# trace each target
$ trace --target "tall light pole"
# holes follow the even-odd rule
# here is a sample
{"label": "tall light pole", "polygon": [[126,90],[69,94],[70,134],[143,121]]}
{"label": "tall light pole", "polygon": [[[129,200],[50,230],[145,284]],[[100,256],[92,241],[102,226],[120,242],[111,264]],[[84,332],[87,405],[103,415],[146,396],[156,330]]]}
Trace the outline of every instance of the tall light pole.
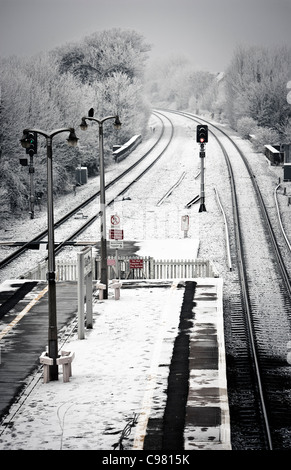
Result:
{"label": "tall light pole", "polygon": [[48,312],[49,316],[48,337],[48,351],[49,357],[53,359],[53,364],[50,368],[50,380],[58,380],[58,366],[56,362],[58,355],[57,324],[56,292],[55,271],[54,233],[54,222],[53,199],[53,173],[52,150],[52,138],[56,135],[63,132],[70,132],[69,136],[67,140],[69,145],[76,146],[78,141],[73,128],[62,128],[48,133],[38,129],[24,129],[21,143],[24,148],[28,148],[29,144],[28,137],[28,132],[34,132],[43,136],[46,138],[47,148],[47,214],[48,236],[48,269],[47,273],[48,289]]}
{"label": "tall light pole", "polygon": [[97,119],[93,117],[94,113],[93,107],[91,108],[88,114],[88,117],[82,117],[80,126],[81,130],[87,130],[88,126],[86,120],[94,121],[98,123],[99,127],[99,157],[100,179],[100,220],[101,242],[101,283],[105,285],[105,288],[103,294],[103,298],[106,299],[108,298],[108,278],[107,255],[106,225],[106,215],[105,192],[105,182],[104,159],[103,125],[104,122],[110,119],[114,119],[115,120],[114,124],[115,128],[120,129],[121,125],[118,115],[112,116],[108,116],[102,119]]}

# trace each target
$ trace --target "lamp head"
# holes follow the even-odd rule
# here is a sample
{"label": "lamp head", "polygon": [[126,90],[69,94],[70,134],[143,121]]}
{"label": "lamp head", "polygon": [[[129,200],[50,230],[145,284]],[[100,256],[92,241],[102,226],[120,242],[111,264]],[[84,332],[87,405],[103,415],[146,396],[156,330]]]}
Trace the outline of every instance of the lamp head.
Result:
{"label": "lamp head", "polygon": [[80,129],[84,131],[87,130],[88,126],[84,117],[81,119]]}
{"label": "lamp head", "polygon": [[115,119],[114,126],[116,129],[120,129],[122,124],[119,119],[119,118],[118,114]]}
{"label": "lamp head", "polygon": [[69,145],[73,147],[77,146],[78,140],[79,140],[76,135],[75,132],[74,128],[72,128],[71,127],[69,136],[67,140],[67,141]]}

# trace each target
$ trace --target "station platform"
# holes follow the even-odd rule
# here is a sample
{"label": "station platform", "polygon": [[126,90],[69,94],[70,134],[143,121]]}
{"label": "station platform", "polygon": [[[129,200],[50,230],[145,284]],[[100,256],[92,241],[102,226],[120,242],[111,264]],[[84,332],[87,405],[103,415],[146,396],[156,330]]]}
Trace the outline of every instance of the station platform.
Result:
{"label": "station platform", "polygon": [[[141,413],[141,403],[145,388],[145,378],[148,374],[146,352],[150,350],[149,342],[155,338],[153,321],[162,308],[162,323],[156,325],[164,337],[164,346],[170,355],[168,334],[175,335],[173,326],[179,316],[184,289],[179,286],[179,280],[155,281],[126,281],[119,300],[115,301],[112,292],[106,301],[95,301],[93,309],[94,327],[86,332],[86,339],[68,338],[64,347],[75,353],[75,359],[72,365],[73,373],[68,383],[63,383],[61,376],[58,381],[43,383],[43,371],[40,365],[27,381],[23,376],[19,380],[28,384],[20,396],[16,397],[0,426],[0,450],[20,449],[47,450],[55,449],[94,450],[110,450],[116,439],[116,429],[122,429],[122,420],[134,410]],[[194,279],[196,286],[193,301],[193,324],[187,333],[190,337],[189,360],[189,385],[184,432],[184,450],[231,450],[224,343],[222,297],[223,280],[218,278]],[[47,299],[42,283],[34,289],[36,295],[42,294],[37,302],[30,296],[29,308],[13,333],[13,327],[4,338],[10,342],[2,347],[2,368],[7,362],[12,342],[16,339],[13,358],[17,361],[17,349],[21,335],[31,331],[40,312],[46,311]],[[66,321],[72,320],[76,314],[76,283],[58,283],[58,311],[66,311]],[[156,377],[151,389],[154,395],[158,382],[164,390],[168,379],[164,359],[157,354],[154,375],[150,374],[151,381]],[[37,351],[34,346],[34,361],[37,362],[46,345],[37,344]],[[148,409],[155,409],[153,396],[148,404]],[[31,324],[30,329],[26,331],[24,321]],[[61,411],[67,426],[62,427]],[[168,323],[171,316],[173,323]],[[30,356],[30,367],[33,362]]]}
{"label": "station platform", "polygon": [[[48,292],[47,283],[43,281],[35,281],[31,282],[21,279],[11,279],[3,282],[0,286],[0,314],[3,309],[0,321],[0,420],[26,385],[30,375],[39,365],[39,354],[46,349],[48,340]],[[65,328],[68,322],[77,315],[77,293],[76,282],[65,282],[57,283],[58,329]]]}
{"label": "station platform", "polygon": [[194,298],[194,320],[193,327],[190,333],[189,374],[189,390],[186,408],[186,416],[184,434],[185,450],[231,450],[230,435],[230,423],[227,388],[225,354],[223,316],[223,283],[222,279],[203,278],[205,279],[196,279],[197,283]]}

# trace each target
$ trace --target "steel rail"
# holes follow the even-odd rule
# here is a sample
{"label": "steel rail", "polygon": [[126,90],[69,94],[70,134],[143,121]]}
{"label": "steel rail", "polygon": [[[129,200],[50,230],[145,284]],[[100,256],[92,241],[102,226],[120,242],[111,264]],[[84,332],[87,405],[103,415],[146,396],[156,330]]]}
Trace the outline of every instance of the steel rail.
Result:
{"label": "steel rail", "polygon": [[[271,238],[273,247],[276,257],[278,265],[288,293],[289,297],[291,297],[291,285],[289,277],[276,237],[264,200],[257,181],[247,160],[243,152],[238,146],[229,136],[226,132],[221,129],[210,122],[203,119],[197,118],[205,122],[206,122],[227,137],[232,144],[240,155],[243,160],[248,172],[257,196],[258,201],[266,224],[268,228],[268,232]],[[282,230],[282,226],[280,225],[281,230],[284,237],[285,238],[284,230]]]}
{"label": "steel rail", "polygon": [[276,188],[274,190],[274,196],[277,212],[277,214],[280,226],[282,232],[287,245],[290,252],[291,252],[291,245],[286,233],[285,229],[284,229],[279,206],[277,195],[278,188],[282,185],[280,184],[278,184]]}
{"label": "steel rail", "polygon": [[[120,192],[111,200],[105,205],[108,207],[113,204],[116,199],[128,191],[128,189],[145,175],[160,159],[164,153],[168,148],[173,138],[174,130],[173,124],[171,123],[170,119],[166,117],[171,125],[171,130],[170,137],[166,145],[163,149],[153,161],[132,181]],[[72,234],[62,243],[57,247],[56,246],[55,252],[58,253],[65,247],[66,242],[73,240],[82,233],[99,217],[99,213],[86,221],[77,231]],[[112,186],[110,182],[106,187]]]}
{"label": "steel rail", "polygon": [[157,206],[160,206],[172,193],[180,184],[186,175],[186,171],[185,173],[184,171],[176,183],[173,185],[172,186],[160,200],[158,201]]}
{"label": "steel rail", "polygon": [[[106,190],[115,184],[119,181],[145,160],[148,155],[153,151],[163,138],[165,131],[165,126],[162,120],[157,113],[153,112],[160,120],[162,125],[161,131],[155,143],[151,147],[144,155],[128,168],[110,182],[106,184],[105,189]],[[31,245],[41,241],[45,237],[47,236],[48,231],[45,229],[33,238],[2,260],[0,262],[0,269],[3,268],[15,260],[29,249]],[[54,229],[58,228],[78,212],[89,204],[100,195],[100,189],[76,207],[71,211],[54,223]],[[72,235],[67,241],[72,240],[74,235],[76,236],[84,231],[90,224],[94,222],[99,215],[98,213],[97,215],[88,220],[84,226],[84,228],[81,228]],[[59,253],[65,244],[59,244],[57,248],[55,249],[55,253]]]}
{"label": "steel rail", "polygon": [[[209,129],[209,131],[214,137],[218,143],[224,155],[229,173],[230,178],[231,190],[233,205],[234,227],[237,250],[239,277],[240,276],[244,310],[246,314],[248,326],[248,330],[257,381],[257,383],[260,399],[261,407],[268,446],[269,451],[273,449],[270,427],[263,389],[260,370],[255,341],[253,327],[251,319],[251,308],[245,264],[244,259],[244,254],[241,229],[240,226],[240,219],[237,199],[237,195],[235,181],[231,163],[228,156],[227,151],[214,132]],[[242,152],[233,140],[222,130],[210,122],[195,115],[188,113],[166,110],[163,111],[172,112],[184,116],[196,122],[204,122],[213,127],[225,135],[234,146],[239,153],[247,167],[254,185],[254,177],[249,170],[246,159]],[[266,210],[264,203],[262,207]],[[259,195],[261,192],[255,192]]]}
{"label": "steel rail", "polygon": [[[162,125],[160,135],[154,144],[144,155],[128,168],[110,182],[106,184],[105,189],[106,190],[115,184],[128,174],[142,162],[146,159],[146,158],[157,146],[161,141],[165,133],[165,125],[158,112],[152,112],[160,121]],[[152,162],[141,173],[110,201],[106,204],[109,206],[115,201],[115,199],[123,194],[137,181],[145,175],[162,156],[167,149],[171,142],[174,134],[174,128],[169,118],[165,116],[165,117],[169,122],[171,126],[170,136],[164,148]],[[47,230],[45,230],[23,245],[13,253],[0,262],[0,269],[4,267],[16,259],[28,250],[30,246],[39,242],[47,235]],[[55,254],[57,254],[64,249],[67,243],[73,240],[82,233],[99,217],[100,213],[98,213],[89,219],[80,227],[55,248]],[[83,208],[97,198],[101,191],[98,191],[91,196],[71,211],[57,221],[54,225],[54,229],[58,228]]]}

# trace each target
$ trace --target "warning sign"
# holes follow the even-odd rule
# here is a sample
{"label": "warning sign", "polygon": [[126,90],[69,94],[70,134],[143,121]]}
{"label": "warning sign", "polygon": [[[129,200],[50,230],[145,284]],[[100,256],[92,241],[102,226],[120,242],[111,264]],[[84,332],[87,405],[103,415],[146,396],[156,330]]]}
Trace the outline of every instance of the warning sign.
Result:
{"label": "warning sign", "polygon": [[143,269],[143,259],[130,259],[129,261],[129,265],[130,269]]}
{"label": "warning sign", "polygon": [[120,223],[120,218],[119,216],[115,214],[116,215],[112,215],[111,218],[111,225],[116,226],[118,226]]}
{"label": "warning sign", "polygon": [[112,240],[123,240],[124,236],[123,235],[123,230],[117,229],[110,229],[109,232],[109,238]]}

